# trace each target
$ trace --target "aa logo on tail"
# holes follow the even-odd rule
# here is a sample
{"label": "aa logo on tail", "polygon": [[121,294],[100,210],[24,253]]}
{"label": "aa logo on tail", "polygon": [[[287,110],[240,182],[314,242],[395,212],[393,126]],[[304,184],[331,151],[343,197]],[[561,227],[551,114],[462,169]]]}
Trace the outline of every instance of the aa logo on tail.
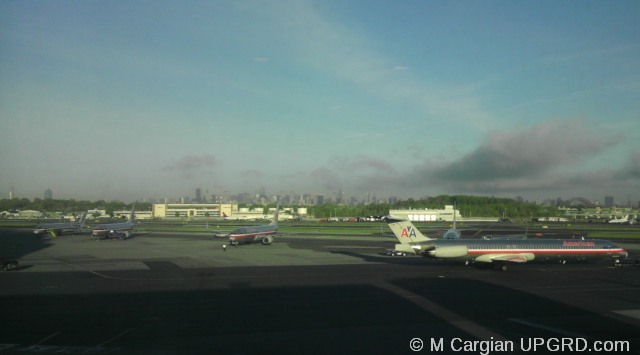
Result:
{"label": "aa logo on tail", "polygon": [[416,233],[413,227],[411,226],[409,226],[402,229],[401,237],[415,238],[416,237]]}

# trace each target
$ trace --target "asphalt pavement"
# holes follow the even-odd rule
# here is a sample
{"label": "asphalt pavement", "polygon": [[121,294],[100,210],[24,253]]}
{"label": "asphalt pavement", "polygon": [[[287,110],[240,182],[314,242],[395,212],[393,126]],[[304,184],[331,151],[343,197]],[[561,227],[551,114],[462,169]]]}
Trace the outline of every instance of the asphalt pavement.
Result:
{"label": "asphalt pavement", "polygon": [[[3,324],[0,336],[0,353],[39,354],[54,353],[119,354],[388,353],[410,354],[422,340],[422,352],[481,354],[483,346],[493,346],[492,354],[512,343],[520,353],[555,353],[553,339],[572,339],[574,346],[586,344],[593,354],[600,345],[625,346],[633,353],[640,352],[640,267],[591,264],[528,264],[511,267],[506,273],[415,257],[390,257],[382,253],[394,243],[390,238],[280,237],[271,246],[251,245],[223,248],[224,240],[211,240],[202,235],[140,233],[128,240],[97,241],[86,235],[38,238],[27,232],[0,231],[0,255],[16,257],[21,264],[17,271],[0,273],[0,313]],[[540,346],[525,348],[539,340]]]}

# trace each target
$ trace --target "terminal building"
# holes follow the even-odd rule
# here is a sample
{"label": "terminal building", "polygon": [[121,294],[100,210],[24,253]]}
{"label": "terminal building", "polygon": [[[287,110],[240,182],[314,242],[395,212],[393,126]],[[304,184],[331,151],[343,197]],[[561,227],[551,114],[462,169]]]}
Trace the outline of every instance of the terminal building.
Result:
{"label": "terminal building", "polygon": [[[274,218],[276,208],[270,208],[266,214],[263,208],[250,209],[245,207],[239,209],[238,204],[186,203],[160,203],[158,204],[153,204],[152,212],[152,217],[156,219],[175,218],[187,219],[208,218],[223,218],[233,220],[269,220]],[[307,208],[299,208],[295,214],[292,208],[282,208],[278,219],[285,220],[306,216],[307,212]]]}
{"label": "terminal building", "polygon": [[399,219],[420,222],[453,221],[455,216],[456,220],[461,220],[459,210],[455,209],[453,205],[445,205],[445,209],[421,209],[399,210],[390,210],[389,213],[390,217],[394,219]]}
{"label": "terminal building", "polygon": [[162,203],[160,204],[153,204],[153,208],[152,213],[154,218],[164,219],[165,218],[217,218],[235,215],[238,211],[238,204],[219,204],[197,203],[188,204],[174,203]]}
{"label": "terminal building", "polygon": [[399,210],[389,210],[389,216],[393,219],[408,220],[418,222],[435,222],[439,221],[450,222],[454,221],[454,214],[456,220],[460,222],[496,222],[500,219],[496,217],[462,217],[459,210],[455,209],[453,205],[445,205],[444,209],[421,209]]}

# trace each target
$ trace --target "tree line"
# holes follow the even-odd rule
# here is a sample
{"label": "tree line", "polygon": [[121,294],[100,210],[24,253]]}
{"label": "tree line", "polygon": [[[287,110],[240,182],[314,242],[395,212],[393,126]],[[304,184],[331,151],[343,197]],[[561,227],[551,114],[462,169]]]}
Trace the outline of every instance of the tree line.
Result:
{"label": "tree line", "polygon": [[444,209],[444,205],[455,205],[463,217],[497,217],[516,218],[549,217],[561,216],[562,212],[552,206],[543,206],[508,198],[503,198],[461,195],[441,195],[422,199],[415,199],[411,198],[393,203],[386,203],[352,206],[329,204],[308,207],[309,214],[318,218],[384,216],[388,214],[390,210],[415,209]]}
{"label": "tree line", "polygon": [[[105,210],[107,215],[111,215],[113,211],[130,210],[133,206],[134,202],[129,204],[119,201],[103,201],[105,200],[92,201],[68,199],[44,199],[36,198],[32,200],[25,198],[4,199],[0,200],[0,211],[10,211],[33,210],[39,211],[44,213],[51,212],[75,213],[98,209],[99,210]],[[151,203],[139,202],[135,202],[135,210],[151,210]]]}

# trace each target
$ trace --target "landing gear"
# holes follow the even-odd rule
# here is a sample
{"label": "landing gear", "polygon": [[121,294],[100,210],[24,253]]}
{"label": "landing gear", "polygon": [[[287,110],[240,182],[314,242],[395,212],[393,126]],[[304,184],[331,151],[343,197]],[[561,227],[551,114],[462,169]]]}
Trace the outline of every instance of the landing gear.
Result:
{"label": "landing gear", "polygon": [[508,268],[506,264],[496,264],[495,266],[494,264],[494,269],[501,271],[507,271],[508,269]]}
{"label": "landing gear", "polygon": [[0,270],[8,271],[17,270],[18,266],[18,260],[12,259],[5,259],[7,260],[2,260]]}

